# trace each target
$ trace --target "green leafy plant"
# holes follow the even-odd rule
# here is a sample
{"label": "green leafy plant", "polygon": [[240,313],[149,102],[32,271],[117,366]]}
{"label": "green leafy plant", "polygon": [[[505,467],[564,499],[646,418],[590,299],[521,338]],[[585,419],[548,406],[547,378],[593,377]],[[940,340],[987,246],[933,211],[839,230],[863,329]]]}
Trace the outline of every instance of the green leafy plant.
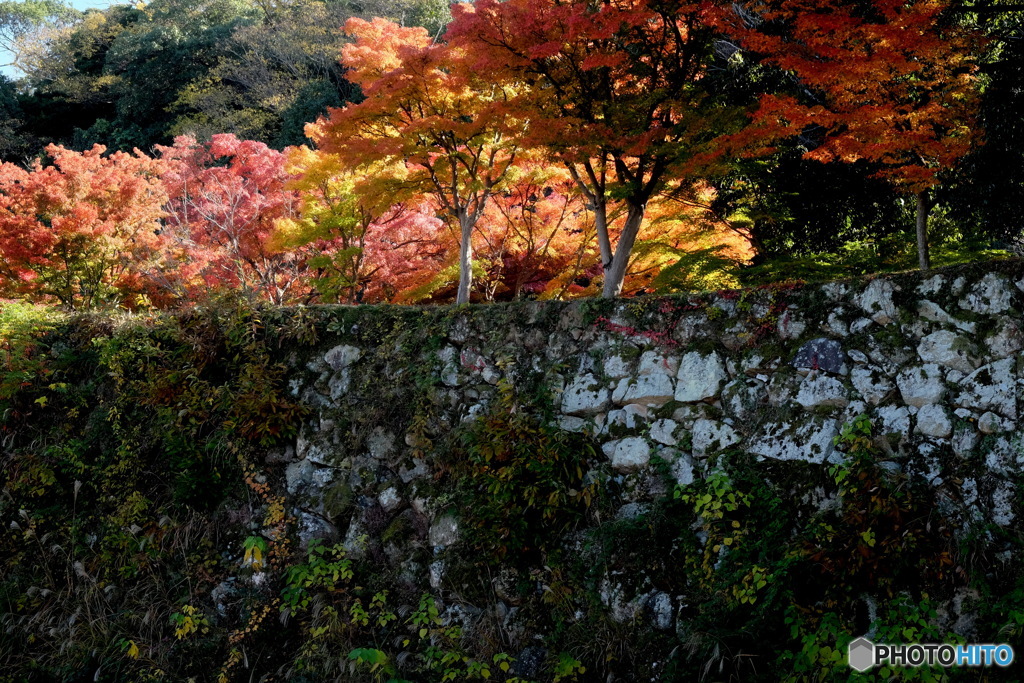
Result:
{"label": "green leafy plant", "polygon": [[864,416],[859,416],[836,437],[836,444],[847,452],[844,462],[829,467],[829,474],[838,487],[841,506],[837,520],[819,518],[805,546],[810,559],[828,575],[842,575],[849,592],[882,590],[890,596],[901,586],[908,586],[923,579],[947,584],[957,579],[956,563],[953,557],[952,530],[939,511],[932,493],[919,482],[910,482],[905,475],[883,468],[877,460],[870,421]]}
{"label": "green leafy plant", "polygon": [[386,679],[389,683],[401,683],[394,677],[397,673],[397,669],[394,663],[386,653],[380,650],[371,648],[357,648],[349,651],[348,658],[357,668],[364,669],[373,676],[375,680],[382,681]]}
{"label": "green leafy plant", "polygon": [[177,612],[171,615],[171,620],[175,627],[175,637],[180,640],[188,637],[194,634],[204,634],[209,632],[210,622],[206,617],[199,609],[192,605],[187,604],[182,607],[180,612]]}
{"label": "green leafy plant", "polygon": [[599,478],[591,472],[597,461],[595,447],[588,437],[552,427],[523,404],[518,402],[510,385],[502,381],[499,385],[499,396],[490,413],[478,419],[462,432],[461,442],[447,461],[454,475],[462,521],[469,530],[471,543],[489,559],[496,561],[506,558],[536,556],[562,533],[581,521],[599,493]]}
{"label": "green leafy plant", "polygon": [[[40,394],[55,370],[51,356],[45,352],[48,345],[44,340],[46,336],[64,316],[51,309],[45,307],[16,302],[1,302],[0,307],[0,424],[29,409],[27,405],[15,401],[18,394],[30,388],[34,389],[33,394]],[[44,393],[31,400],[43,408],[50,400]],[[67,384],[49,384],[50,390],[55,390],[59,387],[66,389]]]}
{"label": "green leafy plant", "polygon": [[266,540],[259,536],[250,536],[245,539],[243,545],[244,551],[243,564],[249,565],[254,571],[260,571],[263,567],[268,548],[268,544]]}
{"label": "green leafy plant", "polygon": [[[702,481],[686,487],[677,486],[674,492],[674,497],[692,507],[702,523],[709,540],[705,547],[704,560],[703,564],[705,572],[711,573],[718,554],[725,548],[731,548],[748,532],[743,524],[741,511],[749,509],[752,501],[749,494],[736,489],[726,472],[715,472]],[[743,602],[751,601],[749,593],[743,593]]]}
{"label": "green leafy plant", "polygon": [[309,607],[313,591],[335,592],[342,589],[354,576],[351,560],[347,558],[345,548],[340,543],[327,548],[319,539],[312,539],[308,545],[306,562],[294,565],[288,568],[285,574],[285,585],[281,593],[281,609],[296,613],[303,611]]}

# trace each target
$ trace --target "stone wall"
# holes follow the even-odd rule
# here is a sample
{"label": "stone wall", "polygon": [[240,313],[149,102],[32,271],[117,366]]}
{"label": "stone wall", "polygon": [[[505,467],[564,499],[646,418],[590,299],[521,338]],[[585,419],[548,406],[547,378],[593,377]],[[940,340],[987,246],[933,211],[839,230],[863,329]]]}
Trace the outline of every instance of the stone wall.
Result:
{"label": "stone wall", "polygon": [[[631,523],[655,528],[648,516],[712,475],[728,479],[737,462],[751,463],[778,496],[789,501],[793,537],[803,537],[810,520],[850,515],[827,467],[845,461],[836,439],[857,416],[868,415],[881,468],[905,486],[927,487],[935,528],[953,535],[935,562],[964,562],[953,548],[981,534],[989,539],[983,552],[1013,566],[1021,543],[1019,469],[1024,454],[1018,434],[1024,342],[1024,266],[1015,263],[833,283],[615,302],[531,303],[495,307],[391,312],[379,332],[365,329],[359,310],[342,311],[335,336],[323,337],[315,350],[294,350],[288,357],[291,393],[311,409],[295,444],[272,452],[268,462],[280,463],[303,537],[340,538],[353,556],[368,558],[410,585],[426,586],[468,624],[498,619],[520,657],[546,639],[544,620],[515,622],[520,603],[508,585],[551,569],[514,567],[491,576],[488,599],[469,589],[461,510],[453,504],[437,454],[448,436],[490,414],[503,390],[563,430],[590,436],[600,456],[583,480],[604,482],[606,517],[594,514],[587,528],[560,540],[561,547],[584,556],[602,525],[619,524],[628,536],[617,542],[628,548]],[[648,570],[612,556],[589,588],[610,621],[676,635],[676,645],[696,639],[687,615],[697,597],[671,576],[670,549]],[[959,579],[928,590],[935,633],[992,638],[976,625],[982,590],[958,566]],[[860,586],[842,633],[877,635],[879,604],[903,604],[893,585],[835,575],[834,583]],[[727,565],[712,522],[699,514],[690,531],[717,572]],[[898,524],[886,553],[901,552]],[[919,536],[933,533],[932,521],[916,521]],[[406,536],[387,533],[400,522]]]}
{"label": "stone wall", "polygon": [[0,680],[379,680],[612,681],[652,680],[848,681],[845,646],[860,634],[879,642],[1010,642],[1024,634],[1024,491],[1018,426],[1024,357],[1024,263],[1011,261],[861,280],[617,301],[528,302],[482,306],[254,308],[244,303],[159,317],[0,318],[11,332],[0,350],[0,526],[0,671]]}
{"label": "stone wall", "polygon": [[[271,459],[287,461],[288,490],[303,497],[308,527],[356,538],[361,522],[333,518],[319,501],[340,483],[359,496],[375,498],[388,513],[409,505],[430,517],[431,501],[421,498],[419,482],[430,482],[435,472],[417,440],[442,434],[487,412],[499,383],[546,387],[560,428],[591,435],[599,442],[611,473],[623,482],[624,506],[639,504],[665,493],[651,463],[667,463],[676,482],[685,486],[718,466],[719,453],[745,451],[765,461],[801,461],[819,466],[843,459],[833,443],[842,426],[861,413],[869,416],[892,468],[924,478],[971,519],[1006,526],[1016,518],[1010,475],[1018,471],[1022,455],[1017,433],[1018,405],[1022,389],[1024,270],[1015,262],[994,271],[956,270],[923,277],[913,275],[803,287],[779,287],[699,296],[604,303],[530,303],[493,310],[473,308],[444,312],[446,331],[436,336],[428,349],[389,355],[389,347],[370,344],[355,322],[313,354],[297,352],[291,355],[291,392],[311,408],[313,417],[303,426],[296,445]],[[401,423],[365,425],[354,441],[351,418],[374,403],[383,384],[392,388],[387,400],[430,405],[431,422],[420,435]],[[413,375],[413,365],[419,368],[418,391],[394,389]],[[432,540],[450,538],[434,521]]]}

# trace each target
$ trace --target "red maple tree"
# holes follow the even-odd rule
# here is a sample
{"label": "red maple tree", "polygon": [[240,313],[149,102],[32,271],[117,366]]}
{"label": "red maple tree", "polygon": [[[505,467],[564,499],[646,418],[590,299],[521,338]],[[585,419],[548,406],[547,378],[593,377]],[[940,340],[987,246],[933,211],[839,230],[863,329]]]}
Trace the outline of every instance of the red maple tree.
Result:
{"label": "red maple tree", "polygon": [[257,141],[241,140],[231,134],[213,135],[209,143],[201,144],[189,136],[178,137],[172,147],[157,147],[165,166],[162,176],[169,198],[167,205],[167,231],[170,242],[164,268],[152,274],[184,300],[194,301],[211,291],[231,289],[278,304],[300,301],[308,294],[308,286],[303,277],[305,265],[301,255],[275,247],[271,242],[276,221],[294,213],[298,200],[296,192],[285,187],[291,176],[285,171],[285,155]]}
{"label": "red maple tree", "polygon": [[166,195],[159,177],[164,165],[142,154],[118,152],[108,156],[100,144],[82,153],[51,144],[45,149],[50,163],[35,162],[28,170],[10,163],[0,164],[0,288],[7,293],[42,301],[53,299],[69,309],[145,305],[150,290],[144,273],[157,264],[164,239],[161,222]]}
{"label": "red maple tree", "polygon": [[945,15],[951,4],[944,0],[869,0],[853,3],[842,0],[757,0],[743,4],[742,11],[719,15],[719,27],[748,52],[748,57],[770,63],[792,76],[791,91],[762,94],[749,128],[733,139],[750,155],[760,154],[785,137],[799,137],[807,149],[805,157],[824,162],[867,162],[900,190],[917,196],[919,261],[922,269],[929,268],[926,219],[929,209],[928,191],[938,183],[938,174],[966,154],[981,134],[974,121],[978,98],[975,59],[980,37]]}

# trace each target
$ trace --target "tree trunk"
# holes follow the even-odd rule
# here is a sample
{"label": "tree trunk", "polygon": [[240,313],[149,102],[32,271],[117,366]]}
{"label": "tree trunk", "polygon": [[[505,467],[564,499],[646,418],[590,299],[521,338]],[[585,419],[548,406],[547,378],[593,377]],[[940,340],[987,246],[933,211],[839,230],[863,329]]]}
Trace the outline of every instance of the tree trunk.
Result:
{"label": "tree trunk", "polygon": [[917,245],[919,264],[920,270],[925,271],[930,269],[930,260],[928,240],[928,218],[931,206],[930,207],[928,192],[925,190],[918,193],[916,198],[917,202],[916,225]]}
{"label": "tree trunk", "polygon": [[644,214],[645,206],[630,204],[622,231],[611,264],[605,266],[604,277],[603,298],[616,298],[621,292],[630,257]]}
{"label": "tree trunk", "polygon": [[461,232],[460,255],[460,274],[456,304],[469,303],[472,283],[472,248],[471,239],[474,219],[467,210],[463,209],[458,214]]}
{"label": "tree trunk", "polygon": [[574,163],[568,163],[567,167],[578,188],[587,200],[588,206],[594,213],[595,219],[595,225],[603,270],[607,270],[611,267],[612,254],[608,229],[607,204],[605,197],[603,178],[599,181],[596,174],[588,171],[588,175],[593,179],[594,186],[592,189],[582,178]]}
{"label": "tree trunk", "polygon": [[603,202],[593,202],[593,208],[595,216],[595,225],[603,270],[608,270],[613,260],[608,229],[607,212],[607,204]]}

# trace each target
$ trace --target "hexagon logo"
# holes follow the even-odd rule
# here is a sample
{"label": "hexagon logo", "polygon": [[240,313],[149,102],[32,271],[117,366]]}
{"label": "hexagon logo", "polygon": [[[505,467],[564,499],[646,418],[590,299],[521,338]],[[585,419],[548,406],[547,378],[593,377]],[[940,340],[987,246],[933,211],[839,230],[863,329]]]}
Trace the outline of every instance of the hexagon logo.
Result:
{"label": "hexagon logo", "polygon": [[848,662],[851,668],[859,672],[863,672],[869,670],[874,664],[874,644],[865,638],[861,637],[851,642],[848,647]]}

